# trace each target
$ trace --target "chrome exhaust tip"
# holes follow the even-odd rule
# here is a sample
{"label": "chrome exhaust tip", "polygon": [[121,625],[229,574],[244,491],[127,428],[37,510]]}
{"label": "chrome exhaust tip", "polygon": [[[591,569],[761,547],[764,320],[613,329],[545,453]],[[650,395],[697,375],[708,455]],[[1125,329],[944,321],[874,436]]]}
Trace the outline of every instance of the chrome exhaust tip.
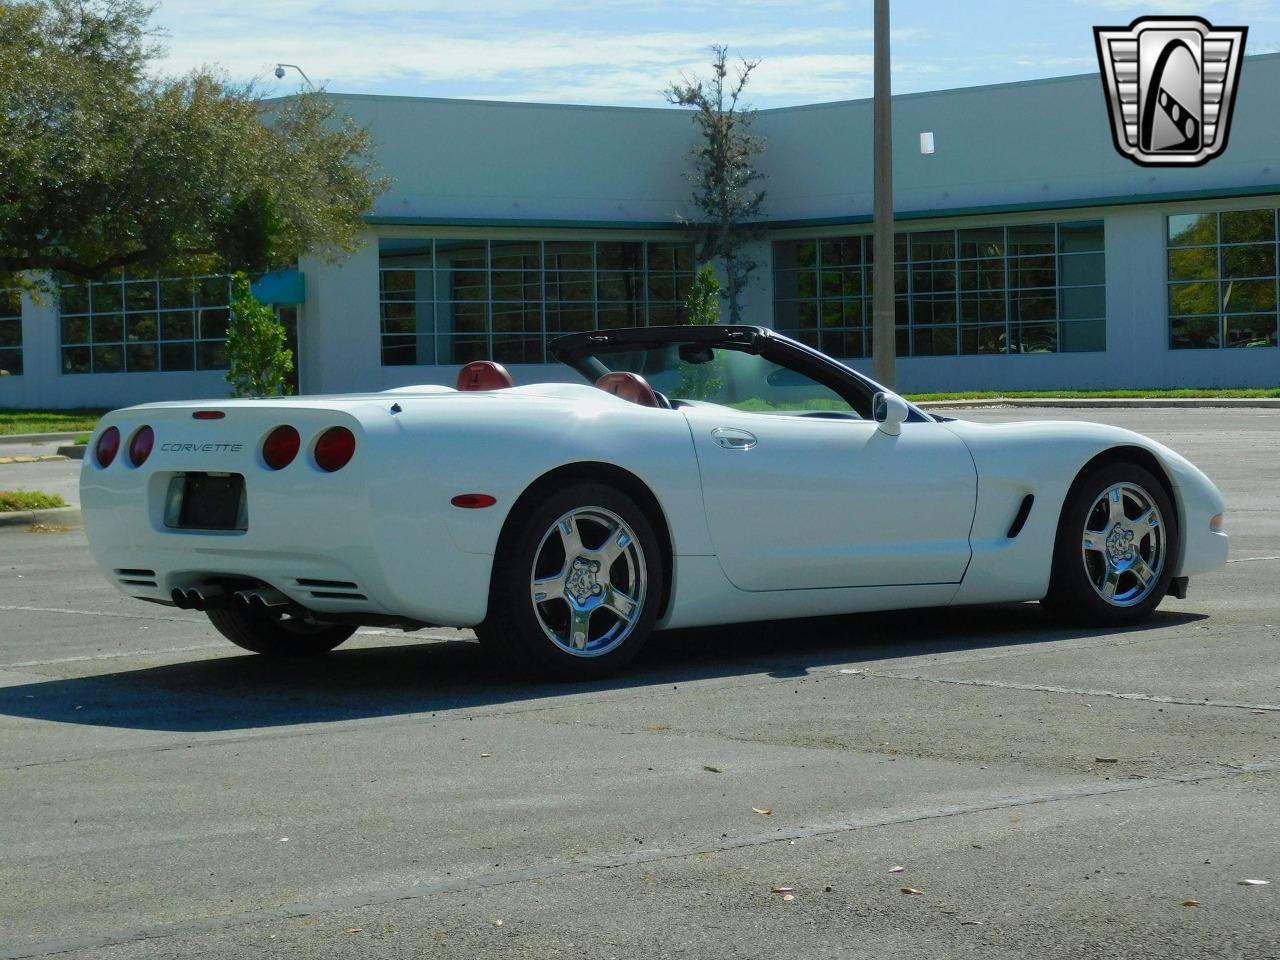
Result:
{"label": "chrome exhaust tip", "polygon": [[176,588],[170,592],[171,599],[175,606],[185,610],[189,609],[203,612],[224,605],[228,602],[225,589],[216,584],[203,587]]}
{"label": "chrome exhaust tip", "polygon": [[256,612],[265,612],[277,608],[285,607],[290,605],[290,600],[281,592],[269,587],[264,587],[238,591],[234,598]]}

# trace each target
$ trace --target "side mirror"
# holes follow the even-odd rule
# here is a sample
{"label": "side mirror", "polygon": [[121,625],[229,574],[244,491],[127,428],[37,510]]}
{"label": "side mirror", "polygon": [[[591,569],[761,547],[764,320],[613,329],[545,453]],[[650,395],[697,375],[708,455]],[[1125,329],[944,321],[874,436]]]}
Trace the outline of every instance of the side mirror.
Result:
{"label": "side mirror", "polygon": [[893,393],[882,391],[875,394],[873,401],[873,418],[879,425],[879,429],[886,434],[895,436],[901,433],[901,425],[909,415],[910,409],[904,399]]}

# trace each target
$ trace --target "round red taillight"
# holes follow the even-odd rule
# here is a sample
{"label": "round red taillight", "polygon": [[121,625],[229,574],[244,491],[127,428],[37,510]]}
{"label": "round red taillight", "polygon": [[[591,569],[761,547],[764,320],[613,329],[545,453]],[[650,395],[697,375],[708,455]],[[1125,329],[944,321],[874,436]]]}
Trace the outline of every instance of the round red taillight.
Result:
{"label": "round red taillight", "polygon": [[294,427],[287,425],[283,425],[272,430],[265,439],[262,450],[262,457],[267,466],[274,470],[279,470],[289,465],[296,457],[300,448],[300,435]]}
{"label": "round red taillight", "polygon": [[105,468],[113,462],[119,450],[120,442],[120,431],[114,426],[110,426],[99,436],[96,446],[96,456],[99,466]]}
{"label": "round red taillight", "polygon": [[154,441],[154,433],[152,427],[146,425],[137,430],[131,439],[129,447],[129,458],[134,467],[140,467],[148,458],[153,449]]}
{"label": "round red taillight", "polygon": [[314,454],[316,463],[323,470],[333,472],[345,466],[354,455],[356,442],[353,433],[345,427],[332,427],[324,432],[317,441]]}

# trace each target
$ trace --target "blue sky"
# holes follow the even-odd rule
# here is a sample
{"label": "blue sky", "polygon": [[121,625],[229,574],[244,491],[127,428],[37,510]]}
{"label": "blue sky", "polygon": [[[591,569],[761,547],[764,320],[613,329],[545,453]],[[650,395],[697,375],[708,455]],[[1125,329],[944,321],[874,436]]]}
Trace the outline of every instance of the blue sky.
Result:
{"label": "blue sky", "polygon": [[[271,73],[277,60],[299,64],[316,84],[341,92],[663,107],[662,89],[682,73],[705,73],[709,44],[723,41],[735,54],[762,60],[750,87],[750,101],[759,108],[870,96],[872,60],[872,0],[646,0],[641,3],[612,0],[385,0],[369,5],[333,0],[219,0],[162,0],[156,21],[168,33],[166,69],[179,73],[203,63],[221,64],[235,80],[261,79],[266,93],[291,93],[299,82],[295,73],[278,82]],[[1198,0],[1192,8],[1155,7],[1118,0],[986,0],[898,0],[892,4],[893,92],[913,92],[1097,71],[1091,26],[1121,24],[1146,14],[1200,14],[1216,24],[1250,26],[1246,53],[1280,52],[1280,0]]]}

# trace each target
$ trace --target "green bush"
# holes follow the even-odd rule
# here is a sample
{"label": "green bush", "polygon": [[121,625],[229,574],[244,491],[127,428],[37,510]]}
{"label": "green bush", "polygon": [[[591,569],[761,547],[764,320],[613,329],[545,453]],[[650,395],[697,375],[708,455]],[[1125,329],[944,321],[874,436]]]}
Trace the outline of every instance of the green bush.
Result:
{"label": "green bush", "polygon": [[34,491],[0,491],[0,513],[63,507],[67,506],[66,502],[58,495]]}
{"label": "green bush", "polygon": [[247,275],[238,271],[233,277],[227,350],[230,366],[225,378],[232,386],[232,395],[238,397],[254,397],[277,396],[291,391],[285,379],[294,366],[292,352],[284,347],[286,334],[271,308],[261,303],[253,295]]}

